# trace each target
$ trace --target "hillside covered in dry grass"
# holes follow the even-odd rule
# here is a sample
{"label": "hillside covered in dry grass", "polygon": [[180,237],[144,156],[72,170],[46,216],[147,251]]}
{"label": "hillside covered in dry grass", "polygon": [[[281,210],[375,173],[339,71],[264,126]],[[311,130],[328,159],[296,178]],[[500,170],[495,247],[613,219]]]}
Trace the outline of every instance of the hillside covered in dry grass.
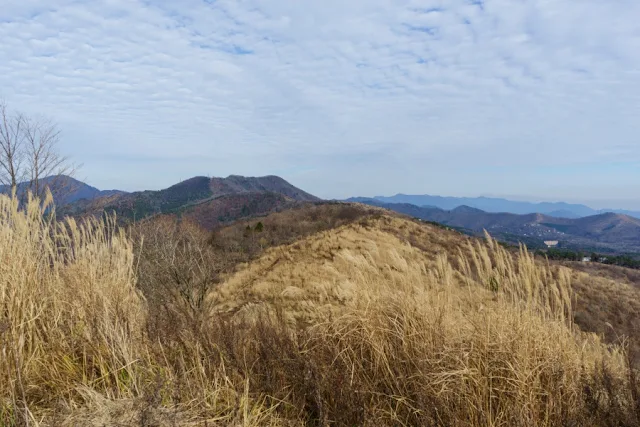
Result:
{"label": "hillside covered in dry grass", "polygon": [[556,426],[636,426],[640,421],[639,384],[627,341],[584,332],[576,322],[591,321],[595,330],[610,322],[609,310],[632,310],[632,306],[606,308],[619,295],[635,298],[632,284],[544,262],[523,249],[511,252],[490,239],[483,241],[388,214],[380,209],[349,205],[311,205],[218,229],[211,236],[190,223],[159,217],[128,230],[117,230],[114,221],[58,222],[35,200],[22,212],[15,201],[0,195],[0,425],[120,425],[124,426],[191,425],[295,426],[299,425]]}

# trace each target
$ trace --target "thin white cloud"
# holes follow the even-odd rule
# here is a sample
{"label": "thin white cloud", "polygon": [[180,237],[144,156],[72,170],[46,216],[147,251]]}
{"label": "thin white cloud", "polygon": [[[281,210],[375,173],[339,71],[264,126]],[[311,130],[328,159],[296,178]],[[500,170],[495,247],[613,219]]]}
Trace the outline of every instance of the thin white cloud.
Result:
{"label": "thin white cloud", "polygon": [[[370,195],[397,191],[460,194],[497,193],[587,197],[593,193],[592,179],[601,183],[604,198],[620,178],[629,179],[628,172],[599,166],[615,162],[640,165],[640,25],[639,1],[506,0],[466,1],[333,0],[294,2],[287,0],[149,1],[127,0],[70,1],[5,0],[0,15],[0,95],[17,109],[54,117],[64,130],[66,150],[85,165],[83,175],[100,187],[158,188],[194,174],[226,175],[279,173],[309,191],[325,196]],[[583,165],[574,179],[587,182],[563,193],[557,178],[544,173],[547,167],[569,167]],[[638,187],[625,187],[621,198],[630,198],[640,185],[640,172],[636,174]]]}

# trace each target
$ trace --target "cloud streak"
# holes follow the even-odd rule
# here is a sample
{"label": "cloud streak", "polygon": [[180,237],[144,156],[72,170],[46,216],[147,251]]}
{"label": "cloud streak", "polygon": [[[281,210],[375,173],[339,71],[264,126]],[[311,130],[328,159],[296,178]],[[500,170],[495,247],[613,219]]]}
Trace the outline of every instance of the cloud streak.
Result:
{"label": "cloud streak", "polygon": [[[640,166],[640,29],[637,25],[640,7],[637,1],[500,0],[470,1],[355,0],[351,1],[158,1],[119,0],[73,1],[11,0],[0,12],[0,93],[14,108],[55,118],[64,130],[64,148],[85,165],[83,172],[91,183],[107,188],[158,188],[195,174],[225,175],[233,173],[255,175],[279,172],[299,186],[325,197],[403,192],[473,195],[485,193],[528,194],[540,197],[632,198],[640,189],[640,169],[602,167],[621,163]],[[548,168],[570,168],[580,164],[568,193]],[[639,184],[616,187],[617,180],[632,178]]]}

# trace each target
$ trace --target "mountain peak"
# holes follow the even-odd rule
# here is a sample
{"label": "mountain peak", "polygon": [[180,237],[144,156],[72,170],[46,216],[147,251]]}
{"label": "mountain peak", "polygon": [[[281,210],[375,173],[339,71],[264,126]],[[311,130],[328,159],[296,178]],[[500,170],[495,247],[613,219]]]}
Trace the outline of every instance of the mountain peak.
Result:
{"label": "mountain peak", "polygon": [[257,214],[263,214],[287,206],[293,206],[301,202],[319,201],[320,199],[292,185],[278,176],[246,177],[239,175],[230,175],[226,178],[197,176],[184,180],[160,191],[143,191],[126,194],[108,200],[102,199],[93,203],[80,203],[69,206],[68,212],[79,215],[88,213],[99,214],[105,211],[115,211],[122,220],[137,220],[157,214],[171,214],[192,216],[200,224],[210,228],[218,224]]}
{"label": "mountain peak", "polygon": [[195,185],[196,185],[203,183],[207,183],[208,185],[209,179],[210,178],[203,176],[196,176],[179,182],[167,188],[168,189],[174,189],[188,187]]}
{"label": "mountain peak", "polygon": [[[125,192],[117,190],[106,190],[102,191],[81,181],[76,178],[66,175],[53,175],[41,179],[40,184],[42,188],[49,187],[56,205],[61,206],[76,202],[82,200],[90,201],[98,198],[120,194],[125,194]],[[17,191],[18,195],[24,194],[30,190],[31,186],[29,182],[23,182],[18,184]],[[7,193],[10,191],[9,186],[0,186],[0,193]]]}
{"label": "mountain peak", "polygon": [[213,197],[218,197],[228,194],[253,193],[279,193],[294,200],[301,201],[318,201],[320,199],[294,186],[279,176],[271,175],[260,177],[247,177],[239,175],[230,175],[226,178],[221,178],[215,177],[210,179],[210,187]]}

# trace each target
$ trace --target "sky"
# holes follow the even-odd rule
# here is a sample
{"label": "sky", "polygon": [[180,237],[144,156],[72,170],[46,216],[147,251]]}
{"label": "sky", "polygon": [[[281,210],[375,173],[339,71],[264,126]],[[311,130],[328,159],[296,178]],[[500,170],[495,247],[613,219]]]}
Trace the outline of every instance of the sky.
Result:
{"label": "sky", "polygon": [[0,97],[13,109],[54,120],[62,132],[60,150],[82,166],[77,176],[100,189],[161,189],[193,176],[278,175],[309,192],[324,198],[404,194],[434,194],[452,196],[501,196],[538,201],[587,202],[594,207],[640,209],[640,2],[636,0],[306,0],[145,0],[2,0],[0,11]]}

